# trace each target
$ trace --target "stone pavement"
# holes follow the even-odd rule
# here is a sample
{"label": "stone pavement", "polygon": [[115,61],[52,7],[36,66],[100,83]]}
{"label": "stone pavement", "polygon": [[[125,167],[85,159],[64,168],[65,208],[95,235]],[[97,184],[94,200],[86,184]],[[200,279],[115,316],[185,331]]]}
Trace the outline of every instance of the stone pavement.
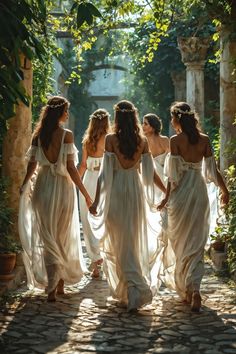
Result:
{"label": "stone pavement", "polygon": [[127,313],[125,309],[118,307],[115,301],[109,297],[109,291],[106,281],[102,279],[95,280],[85,276],[77,286],[66,287],[66,295],[60,296],[56,303],[47,303],[45,294],[41,291],[29,292],[24,286],[12,293],[13,299],[0,311],[0,354],[68,353],[85,353],[115,353],[119,354],[132,353],[156,353],[203,354],[236,353],[236,295],[235,288],[229,286],[215,275],[208,263],[202,287],[203,303],[202,313],[198,314],[191,313],[189,306],[181,303],[175,293],[162,288],[159,295],[155,297],[154,302],[135,314]]}

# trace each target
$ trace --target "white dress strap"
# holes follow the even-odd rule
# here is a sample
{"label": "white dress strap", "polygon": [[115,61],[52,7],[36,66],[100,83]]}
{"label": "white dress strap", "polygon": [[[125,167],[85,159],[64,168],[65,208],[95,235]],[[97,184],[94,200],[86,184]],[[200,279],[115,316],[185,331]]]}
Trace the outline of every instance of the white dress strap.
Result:
{"label": "white dress strap", "polygon": [[65,137],[67,131],[65,130],[64,129],[62,136],[61,146],[62,144],[63,146]]}

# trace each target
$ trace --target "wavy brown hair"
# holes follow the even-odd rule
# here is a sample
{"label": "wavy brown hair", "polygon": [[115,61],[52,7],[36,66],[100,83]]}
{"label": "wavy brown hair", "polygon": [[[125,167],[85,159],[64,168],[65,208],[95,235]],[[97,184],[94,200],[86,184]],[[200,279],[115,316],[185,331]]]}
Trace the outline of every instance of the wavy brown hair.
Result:
{"label": "wavy brown hair", "polygon": [[148,124],[154,129],[154,133],[155,135],[159,135],[162,129],[162,122],[160,118],[155,114],[151,113],[147,113],[149,114],[144,115],[143,119],[147,120]]}
{"label": "wavy brown hair", "polygon": [[126,159],[132,160],[136,151],[137,151],[140,144],[142,140],[142,136],[140,127],[140,123],[139,123],[137,110],[131,101],[123,100],[119,102],[114,106],[115,112],[115,120],[114,131],[118,139],[118,143],[119,151],[123,154]]}
{"label": "wavy brown hair", "polygon": [[33,134],[33,139],[37,144],[39,138],[40,140],[41,146],[48,149],[52,139],[53,132],[58,128],[60,119],[65,111],[69,108],[69,101],[63,97],[59,96],[52,96],[48,101],[45,107],[42,108],[40,115],[39,121],[37,125]]}
{"label": "wavy brown hair", "polygon": [[187,136],[190,144],[197,144],[200,138],[200,134],[201,130],[199,126],[199,122],[197,114],[195,112],[191,111],[191,108],[188,103],[184,102],[175,102],[171,105],[170,109],[171,115],[175,117],[178,120],[181,127],[182,132],[184,132]]}
{"label": "wavy brown hair", "polygon": [[96,152],[97,148],[97,145],[100,138],[108,133],[110,129],[110,121],[109,117],[110,117],[109,113],[104,109],[97,109],[92,115],[91,114],[89,119],[90,119],[88,127],[83,137],[82,144],[86,147],[87,151],[94,152]]}

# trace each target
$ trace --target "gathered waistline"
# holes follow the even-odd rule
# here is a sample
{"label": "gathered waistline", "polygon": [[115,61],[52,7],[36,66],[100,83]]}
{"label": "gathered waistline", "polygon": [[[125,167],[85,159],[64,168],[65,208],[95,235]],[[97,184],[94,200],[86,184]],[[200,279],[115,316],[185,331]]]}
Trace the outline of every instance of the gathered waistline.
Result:
{"label": "gathered waistline", "polygon": [[98,166],[90,168],[86,168],[90,171],[99,171],[100,169],[100,167],[101,165]]}

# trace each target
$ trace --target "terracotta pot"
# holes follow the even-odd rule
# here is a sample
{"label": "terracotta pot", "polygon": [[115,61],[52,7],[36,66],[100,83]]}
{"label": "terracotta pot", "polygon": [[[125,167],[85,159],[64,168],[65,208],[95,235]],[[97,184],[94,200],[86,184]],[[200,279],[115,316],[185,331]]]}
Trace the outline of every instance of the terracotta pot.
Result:
{"label": "terracotta pot", "polygon": [[11,253],[7,254],[3,253],[5,254],[0,254],[0,275],[6,276],[4,275],[10,275],[12,272],[15,266],[16,262],[16,255],[15,253]]}
{"label": "terracotta pot", "polygon": [[214,241],[211,245],[212,248],[216,251],[220,252],[224,252],[225,250],[225,242],[223,241]]}

